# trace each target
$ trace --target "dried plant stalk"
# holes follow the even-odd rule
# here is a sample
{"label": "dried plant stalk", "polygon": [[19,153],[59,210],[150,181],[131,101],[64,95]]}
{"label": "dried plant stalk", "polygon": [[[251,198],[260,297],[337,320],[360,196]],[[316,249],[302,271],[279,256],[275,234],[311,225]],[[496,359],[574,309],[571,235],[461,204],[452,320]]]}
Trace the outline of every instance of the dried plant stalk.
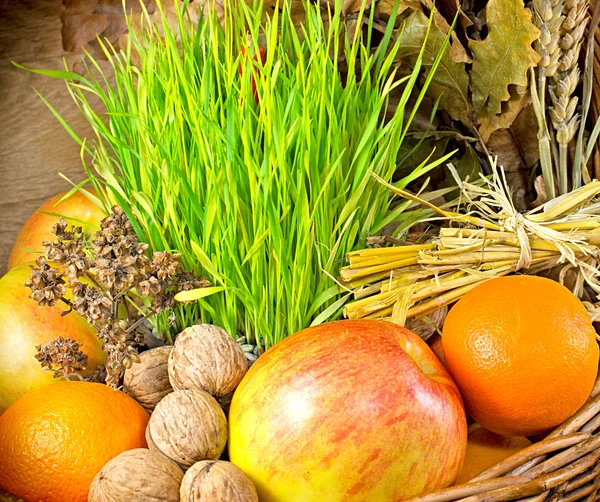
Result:
{"label": "dried plant stalk", "polygon": [[[145,343],[144,322],[151,317],[174,307],[176,293],[209,286],[209,281],[180,270],[180,253],[154,252],[151,257],[147,254],[148,245],[139,241],[127,216],[119,206],[113,206],[111,214],[104,218],[89,247],[85,241],[81,227],[70,226],[62,217],[52,230],[57,240],[43,242],[45,256],[38,257],[26,285],[32,291],[30,295],[40,306],[51,306],[61,301],[70,308],[63,315],[75,312],[96,328],[104,351],[108,353],[104,366],[105,370],[91,375],[94,380],[103,377],[107,384],[116,388],[120,385],[124,371],[139,361],[138,348]],[[87,359],[72,340],[61,338],[44,347],[38,346],[36,357],[44,368],[52,371],[56,377],[78,376],[85,367]],[[67,289],[71,294],[71,300],[66,297]]]}
{"label": "dried plant stalk", "polygon": [[[349,265],[341,269],[341,286],[354,292],[354,300],[345,306],[344,315],[351,319],[364,318],[394,320],[393,313],[403,319],[425,316],[458,300],[467,292],[485,281],[519,271],[523,273],[538,273],[562,267],[561,279],[565,277],[568,270],[576,272],[577,279],[571,288],[580,299],[586,286],[600,296],[599,266],[600,262],[600,203],[595,202],[600,193],[600,182],[594,182],[548,203],[537,210],[522,214],[517,211],[512,203],[509,189],[502,170],[492,160],[493,176],[484,187],[468,183],[460,183],[462,198],[467,202],[461,212],[450,212],[436,209],[441,218],[449,222],[449,227],[440,229],[437,237],[428,243],[358,250],[347,255]],[[600,303],[584,302],[593,319],[599,318]],[[418,197],[384,183],[398,195],[419,201]],[[398,313],[398,301],[410,297],[404,312]]]}
{"label": "dried plant stalk", "polygon": [[[580,122],[580,114],[576,113],[578,102],[575,92],[582,77],[578,62],[589,18],[587,0],[533,0],[531,4],[534,15],[534,21],[540,30],[540,37],[535,43],[535,49],[542,57],[531,79],[532,100],[539,127],[538,133],[540,157],[546,195],[550,200],[557,195],[567,194],[571,179],[573,189],[580,188],[582,180],[582,170],[580,165],[581,153],[577,156],[570,174],[569,169],[568,147],[578,133]],[[578,138],[580,151],[584,139]],[[550,105],[546,106],[547,94],[550,99]],[[584,117],[588,110],[583,109]]]}
{"label": "dried plant stalk", "polygon": [[[575,91],[579,83],[581,75],[578,62],[579,56],[584,39],[585,30],[589,20],[588,13],[588,5],[586,0],[566,0],[564,6],[564,15],[560,28],[560,56],[558,64],[558,70],[551,78],[552,84],[549,89],[552,103],[549,111],[559,148],[559,166],[560,194],[568,192],[568,147],[578,130],[580,115],[576,111],[578,100]],[[579,188],[580,183],[573,188]]]}

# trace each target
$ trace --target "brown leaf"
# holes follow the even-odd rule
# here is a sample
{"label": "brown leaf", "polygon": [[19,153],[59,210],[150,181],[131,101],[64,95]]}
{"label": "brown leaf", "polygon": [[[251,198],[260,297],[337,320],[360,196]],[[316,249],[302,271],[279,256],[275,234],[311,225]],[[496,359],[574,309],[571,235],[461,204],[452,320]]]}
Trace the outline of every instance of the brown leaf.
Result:
{"label": "brown leaf", "polygon": [[443,14],[447,21],[452,22],[458,13],[458,18],[454,28],[460,39],[466,43],[467,39],[467,30],[473,23],[465,12],[465,5],[458,0],[443,0],[436,2],[436,5]]}
{"label": "brown leaf", "polygon": [[479,41],[473,40],[469,41],[469,47],[473,54],[473,64],[471,74],[471,87],[475,112],[485,107],[491,114],[499,114],[501,110],[501,103],[510,99],[509,85],[518,85],[524,87],[528,85],[527,73],[529,68],[536,65],[540,58],[530,45],[538,38],[540,32],[531,21],[531,12],[523,6],[523,0],[490,0],[486,7],[488,34],[484,40]]}
{"label": "brown leaf", "polygon": [[[461,181],[466,181],[464,180],[474,181],[479,179],[478,175],[481,171],[481,161],[473,147],[468,144],[467,145],[465,152],[461,158],[453,164]],[[445,187],[456,186],[456,182],[453,176],[448,173],[444,181],[439,185]]]}
{"label": "brown leaf", "polygon": [[521,212],[527,210],[529,206],[528,202],[529,188],[529,179],[527,171],[524,169],[520,169],[514,172],[509,172],[506,176],[508,185],[511,189],[512,200],[516,209]]}
{"label": "brown leaf", "polygon": [[82,48],[89,49],[89,43],[93,40],[108,27],[108,21],[105,15],[99,14],[86,15],[78,14],[67,15],[62,15],[62,33],[63,49],[68,52],[82,52]]}
{"label": "brown leaf", "polygon": [[506,172],[514,172],[525,167],[517,142],[509,129],[501,129],[494,132],[486,143],[486,146],[490,154],[498,157],[498,165],[502,166]]}
{"label": "brown leaf", "polygon": [[[342,13],[347,16],[348,15],[360,12],[363,4],[363,0],[344,0],[342,7]],[[372,0],[366,0],[365,5],[365,9],[370,9]],[[332,9],[332,12],[335,7],[335,0],[327,0]]]}
{"label": "brown leaf", "polygon": [[[389,18],[393,10],[395,4],[395,0],[379,0],[375,6],[375,12],[376,16],[385,18]],[[400,0],[398,10],[396,14],[399,15],[403,13],[409,9],[416,10],[420,10],[421,8],[418,0]]]}
{"label": "brown leaf", "polygon": [[[440,99],[440,108],[447,111],[454,120],[459,120],[469,125],[469,114],[471,107],[468,92],[469,79],[464,62],[456,62],[451,59],[450,54],[453,44],[461,44],[457,39],[453,39],[450,46],[446,50],[434,75],[428,90],[428,95],[433,99]],[[398,57],[407,61],[412,66],[416,61],[426,36],[429,22],[428,18],[421,12],[415,11],[406,19],[401,41],[401,46],[398,53]],[[445,34],[434,24],[431,28],[425,49],[422,63],[427,75],[445,39]]]}
{"label": "brown leaf", "polygon": [[510,100],[502,104],[502,112],[499,114],[490,114],[486,108],[481,109],[478,123],[480,121],[479,132],[485,144],[491,136],[497,130],[509,128],[513,123],[524,107],[531,103],[531,98],[529,93],[512,95]]}
{"label": "brown leaf", "polygon": [[[452,41],[449,52],[450,60],[456,63],[471,63],[472,60],[458,38],[455,32],[452,32]],[[446,18],[442,14],[440,10],[436,6],[432,0],[421,0],[426,7],[431,11],[433,11],[434,19],[435,24],[444,35],[447,35],[451,30],[451,26]]]}
{"label": "brown leaf", "polygon": [[517,140],[526,164],[527,169],[533,166],[539,161],[539,141],[537,136],[538,130],[538,124],[533,106],[529,105],[524,108],[512,124],[511,129],[513,135]]}
{"label": "brown leaf", "polygon": [[535,180],[534,185],[535,191],[537,195],[536,199],[533,201],[532,205],[534,208],[542,205],[546,203],[548,199],[545,189],[545,184],[542,176],[538,176]]}
{"label": "brown leaf", "polygon": [[89,16],[97,9],[98,5],[98,0],[63,0],[64,9],[64,13],[68,15],[74,15],[76,14]]}

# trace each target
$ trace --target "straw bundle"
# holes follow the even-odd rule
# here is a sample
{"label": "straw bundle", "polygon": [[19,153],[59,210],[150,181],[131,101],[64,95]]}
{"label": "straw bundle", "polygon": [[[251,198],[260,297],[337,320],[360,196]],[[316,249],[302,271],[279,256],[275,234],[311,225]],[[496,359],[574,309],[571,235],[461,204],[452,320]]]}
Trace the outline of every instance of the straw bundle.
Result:
{"label": "straw bundle", "polygon": [[[586,289],[600,295],[599,267],[600,261],[600,202],[595,201],[600,193],[600,182],[593,182],[525,214],[519,213],[514,207],[503,171],[493,163],[493,177],[482,186],[466,182],[460,183],[461,197],[458,211],[445,211],[407,192],[385,183],[394,193],[426,206],[448,223],[433,240],[423,243],[357,250],[346,255],[349,265],[341,269],[341,286],[353,293],[354,300],[345,306],[344,315],[351,319],[383,319],[404,324],[406,319],[426,316],[456,301],[469,291],[487,280],[519,271],[530,274],[559,269],[558,277],[563,283],[568,273],[575,273],[575,280],[568,286],[581,299]],[[600,319],[600,304],[584,302],[593,318]]]}

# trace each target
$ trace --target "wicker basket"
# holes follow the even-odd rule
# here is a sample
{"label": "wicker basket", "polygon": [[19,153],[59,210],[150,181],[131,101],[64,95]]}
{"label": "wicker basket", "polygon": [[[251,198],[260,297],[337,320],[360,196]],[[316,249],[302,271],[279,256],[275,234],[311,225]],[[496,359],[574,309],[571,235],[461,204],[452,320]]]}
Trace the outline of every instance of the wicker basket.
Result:
{"label": "wicker basket", "polygon": [[549,501],[573,502],[578,500],[589,502],[596,500],[600,483],[600,377],[599,375],[588,402],[573,416],[548,435],[545,439],[530,446],[486,470],[465,484],[453,487],[427,495],[411,499],[411,502],[447,502],[452,501],[473,502],[493,502],[519,500],[535,502]]}
{"label": "wicker basket", "polygon": [[[600,116],[600,27],[596,27],[594,31],[594,54],[593,79],[592,100],[590,114],[591,122],[588,123],[592,128]],[[597,144],[593,154],[593,162],[594,170],[593,177],[600,180],[600,146]],[[600,0],[590,0],[590,11],[593,16],[593,11],[597,3],[600,3]]]}

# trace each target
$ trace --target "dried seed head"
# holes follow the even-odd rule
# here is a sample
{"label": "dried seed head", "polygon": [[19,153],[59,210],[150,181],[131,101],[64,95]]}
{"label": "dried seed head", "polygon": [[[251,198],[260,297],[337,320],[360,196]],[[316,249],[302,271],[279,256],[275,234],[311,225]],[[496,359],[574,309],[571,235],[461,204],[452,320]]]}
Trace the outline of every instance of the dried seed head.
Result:
{"label": "dried seed head", "polygon": [[552,39],[552,33],[551,33],[549,28],[547,25],[543,25],[540,29],[540,34],[539,41],[543,48],[547,46],[551,43]]}
{"label": "dried seed head", "polygon": [[560,62],[560,51],[556,50],[551,56],[551,60],[547,68],[546,73],[547,77],[551,77],[555,75],[555,74],[558,70]]}
{"label": "dried seed head", "polygon": [[180,490],[181,502],[200,502],[204,501],[219,502],[258,502],[258,497],[256,489],[251,481],[240,468],[229,462],[214,460],[197,462],[187,471],[183,478]]}
{"label": "dried seed head", "polygon": [[59,337],[45,346],[36,346],[37,353],[35,357],[40,363],[42,367],[52,372],[55,379],[62,377],[69,379],[74,376],[81,378],[80,372],[86,369],[88,360],[88,356],[80,350],[82,344],[79,342],[70,338]]}
{"label": "dried seed head", "polygon": [[535,12],[541,21],[540,24],[549,22],[552,18],[553,14],[552,7],[551,3],[547,0],[533,0],[533,7]]}
{"label": "dried seed head", "polygon": [[36,259],[36,265],[29,265],[32,270],[29,280],[24,285],[30,288],[32,292],[28,297],[35,301],[41,306],[54,306],[57,302],[63,298],[67,290],[66,283],[64,279],[64,275],[59,269],[51,267],[46,261],[45,257],[41,256]]}
{"label": "dried seed head", "polygon": [[560,46],[562,50],[568,50],[572,47],[574,43],[574,39],[570,33],[565,33],[562,37],[560,42]]}

